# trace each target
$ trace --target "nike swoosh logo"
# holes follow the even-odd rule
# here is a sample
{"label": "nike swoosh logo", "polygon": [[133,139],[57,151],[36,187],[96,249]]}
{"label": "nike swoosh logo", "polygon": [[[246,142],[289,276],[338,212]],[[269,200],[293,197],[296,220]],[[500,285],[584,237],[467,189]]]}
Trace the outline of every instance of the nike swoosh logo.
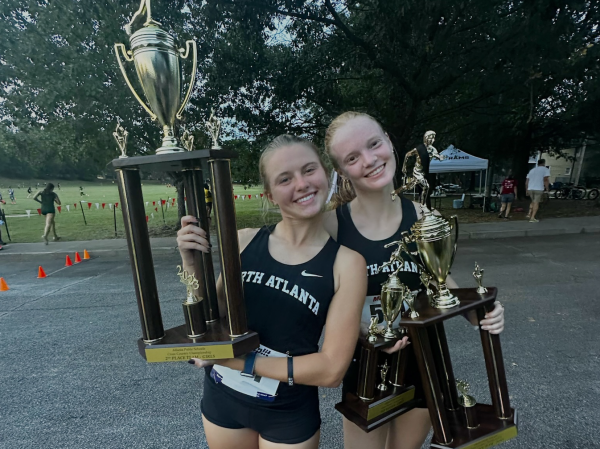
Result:
{"label": "nike swoosh logo", "polygon": [[317,277],[322,278],[323,276],[315,274],[307,273],[306,270],[303,270],[301,273],[302,276],[309,277]]}

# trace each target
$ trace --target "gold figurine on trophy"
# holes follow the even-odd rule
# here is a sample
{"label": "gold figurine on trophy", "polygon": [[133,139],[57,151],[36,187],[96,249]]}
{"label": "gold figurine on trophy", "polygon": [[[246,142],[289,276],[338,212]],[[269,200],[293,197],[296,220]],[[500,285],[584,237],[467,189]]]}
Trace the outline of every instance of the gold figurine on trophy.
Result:
{"label": "gold figurine on trophy", "polygon": [[396,196],[405,191],[411,190],[418,184],[421,188],[420,203],[424,206],[429,190],[429,183],[426,178],[427,174],[424,169],[424,163],[422,159],[426,157],[433,159],[444,160],[445,157],[439,153],[433,145],[436,134],[434,131],[427,131],[424,135],[423,144],[418,146],[407,153],[405,157],[402,169],[403,175],[403,182],[402,186],[395,190],[392,194],[392,200],[395,200]]}
{"label": "gold figurine on trophy", "polygon": [[120,158],[127,158],[126,149],[127,140],[128,136],[128,133],[120,123],[118,123],[113,135],[121,152]]}
{"label": "gold figurine on trophy", "polygon": [[188,151],[193,151],[194,141],[194,137],[188,130],[184,130],[184,132],[181,138],[181,142],[184,148]]}
{"label": "gold figurine on trophy", "polygon": [[388,390],[388,386],[386,384],[387,375],[389,368],[389,367],[388,363],[386,358],[384,365],[381,366],[380,374],[381,376],[381,382],[377,387],[378,390],[382,391],[386,391]]}
{"label": "gold figurine on trophy", "polygon": [[177,265],[178,271],[177,275],[180,277],[180,281],[186,286],[187,295],[186,296],[186,301],[182,304],[184,313],[187,333],[189,338],[197,338],[203,336],[206,332],[207,326],[202,311],[202,304],[203,298],[196,294],[199,287],[199,283],[194,274],[190,274],[185,270],[183,270],[181,265]]}
{"label": "gold figurine on trophy", "polygon": [[209,132],[211,136],[212,140],[212,145],[211,149],[222,149],[218,142],[219,137],[221,128],[221,121],[215,115],[215,110],[213,107],[211,110],[211,114],[208,121],[205,122],[205,125]]}
{"label": "gold figurine on trophy", "polygon": [[486,293],[489,291],[482,284],[483,275],[484,273],[484,269],[481,269],[477,262],[475,262],[475,268],[473,274],[473,276],[478,284],[477,293],[482,294]]}
{"label": "gold figurine on trophy", "polygon": [[456,379],[456,386],[458,390],[461,395],[458,399],[459,404],[463,408],[464,412],[465,420],[467,428],[471,429],[479,427],[476,410],[475,406],[477,403],[474,397],[468,394],[469,392],[470,386],[467,382],[462,380]]}

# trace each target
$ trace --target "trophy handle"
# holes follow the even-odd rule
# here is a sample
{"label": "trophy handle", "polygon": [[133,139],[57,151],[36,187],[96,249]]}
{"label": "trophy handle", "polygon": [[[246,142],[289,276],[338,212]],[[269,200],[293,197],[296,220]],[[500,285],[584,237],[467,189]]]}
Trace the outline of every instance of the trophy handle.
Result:
{"label": "trophy handle", "polygon": [[418,254],[413,254],[408,247],[407,243],[412,243],[414,242],[412,238],[408,233],[408,231],[403,231],[401,234],[400,244],[402,249],[417,266],[421,268],[422,271],[426,271],[421,261],[416,257]]}
{"label": "trophy handle", "polygon": [[449,222],[451,229],[453,233],[453,252],[452,257],[450,262],[450,266],[452,266],[457,250],[457,243],[459,236],[459,228],[458,219],[457,215],[452,215]]}
{"label": "trophy handle", "polygon": [[182,119],[182,114],[183,110],[187,104],[191,95],[194,86],[197,67],[197,48],[195,40],[187,40],[186,45],[185,54],[183,54],[183,49],[179,49],[179,52],[182,59],[187,59],[188,55],[189,57],[190,44],[193,50],[193,65],[190,82],[186,95],[176,115],[176,119]]}
{"label": "trophy handle", "polygon": [[114,46],[116,56],[119,66],[127,84],[134,96],[143,107],[149,114],[153,121],[157,119],[157,116],[153,112],[143,101],[137,93],[131,83],[126,73],[125,68],[121,60],[120,55],[121,52],[127,62],[131,62],[135,58],[128,56],[124,43],[116,43]]}

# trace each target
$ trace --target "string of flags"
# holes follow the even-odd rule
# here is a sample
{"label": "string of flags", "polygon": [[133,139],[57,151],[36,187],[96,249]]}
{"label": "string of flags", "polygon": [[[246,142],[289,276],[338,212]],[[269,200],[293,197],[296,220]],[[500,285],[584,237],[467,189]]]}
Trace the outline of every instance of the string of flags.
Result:
{"label": "string of flags", "polygon": [[[176,198],[169,198],[167,199],[161,199],[157,201],[146,201],[144,205],[149,206],[151,202],[155,212],[158,212],[158,206],[165,206],[167,209],[175,206]],[[108,206],[109,210],[113,210],[113,206],[118,209],[119,202],[111,203],[93,203],[82,199],[80,202],[82,206],[87,205],[89,211],[94,204],[98,211],[100,207],[104,210]],[[264,198],[264,192],[259,194],[254,194],[234,195],[234,200],[243,200],[260,199]],[[56,206],[58,213],[62,213],[62,206]],[[65,205],[67,212],[70,212],[71,204]],[[32,210],[26,210],[28,218],[30,218]],[[42,215],[41,208],[37,209],[38,215]],[[74,209],[77,209],[78,202],[73,204]],[[187,197],[183,199],[187,202]],[[146,216],[147,220],[150,217]],[[151,214],[151,215],[153,219],[153,214]]]}

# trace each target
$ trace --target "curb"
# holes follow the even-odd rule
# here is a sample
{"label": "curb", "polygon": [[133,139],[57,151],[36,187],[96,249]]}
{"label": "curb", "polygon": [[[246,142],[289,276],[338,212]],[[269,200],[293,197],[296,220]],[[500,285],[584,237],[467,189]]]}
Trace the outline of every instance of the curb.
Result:
{"label": "curb", "polygon": [[465,232],[459,233],[459,240],[464,239],[495,239],[521,237],[527,237],[550,236],[569,234],[579,234],[600,233],[600,227],[590,226],[591,227],[573,228],[538,229],[522,230],[487,231],[481,231]]}
{"label": "curb", "polygon": [[[493,240],[507,238],[535,237],[561,235],[568,234],[585,234],[600,233],[600,226],[586,226],[588,227],[543,229],[515,230],[459,232],[459,240],[479,240],[488,239]],[[48,252],[39,252],[11,253],[9,243],[0,254],[0,260],[10,257],[13,260],[44,260],[49,258],[62,257],[73,254],[74,250],[59,250]],[[115,256],[124,254],[129,257],[127,246],[116,249],[93,249],[89,250],[93,256]],[[178,250],[176,246],[160,246],[156,247],[152,247],[152,254],[178,254]],[[211,239],[214,249],[217,242],[215,238],[211,235]]]}

